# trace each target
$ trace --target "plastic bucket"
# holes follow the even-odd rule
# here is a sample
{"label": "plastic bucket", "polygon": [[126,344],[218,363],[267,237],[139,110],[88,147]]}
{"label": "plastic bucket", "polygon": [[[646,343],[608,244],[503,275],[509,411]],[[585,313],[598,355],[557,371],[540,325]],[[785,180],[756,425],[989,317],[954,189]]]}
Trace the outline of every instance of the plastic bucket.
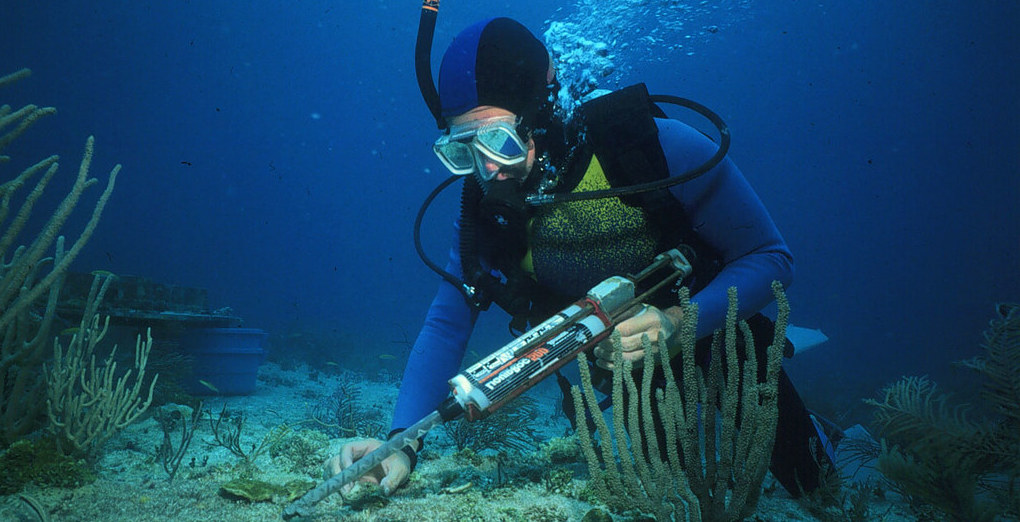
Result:
{"label": "plastic bucket", "polygon": [[197,395],[246,395],[255,391],[258,366],[264,361],[266,354],[265,347],[268,334],[261,329],[243,328],[202,328],[186,331],[181,338],[181,351],[193,359],[192,374],[184,384],[188,392]]}

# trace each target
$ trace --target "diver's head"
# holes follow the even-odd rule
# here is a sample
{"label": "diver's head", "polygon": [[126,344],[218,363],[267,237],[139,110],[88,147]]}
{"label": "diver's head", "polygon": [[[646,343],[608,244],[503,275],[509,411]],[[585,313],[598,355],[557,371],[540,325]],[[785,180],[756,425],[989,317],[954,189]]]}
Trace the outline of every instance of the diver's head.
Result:
{"label": "diver's head", "polygon": [[523,25],[508,18],[493,18],[472,25],[456,36],[444,55],[440,68],[438,86],[442,116],[447,126],[446,132],[436,142],[434,150],[450,171],[456,174],[475,173],[484,182],[510,178],[521,180],[527,177],[535,161],[535,131],[547,126],[552,110],[551,90],[555,84],[555,71],[546,47]]}
{"label": "diver's head", "polygon": [[444,54],[440,68],[438,84],[442,116],[450,123],[450,118],[461,115],[479,106],[491,106],[506,109],[521,118],[524,125],[534,128],[543,106],[549,104],[550,84],[555,83],[555,73],[549,53],[543,43],[521,24],[509,18],[493,18],[471,25],[456,36]]}

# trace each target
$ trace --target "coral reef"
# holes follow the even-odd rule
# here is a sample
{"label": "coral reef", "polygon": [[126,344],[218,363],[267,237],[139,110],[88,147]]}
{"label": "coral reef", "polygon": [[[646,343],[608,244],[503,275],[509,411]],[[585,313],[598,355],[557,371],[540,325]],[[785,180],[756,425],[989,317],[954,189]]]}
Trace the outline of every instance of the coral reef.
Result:
{"label": "coral reef", "polygon": [[327,451],[329,438],[320,431],[307,429],[293,432],[278,443],[270,448],[269,453],[275,463],[292,472],[310,476],[320,475],[323,464],[329,457]]}
{"label": "coral reef", "polygon": [[556,437],[545,442],[540,449],[540,456],[553,464],[569,464],[577,462],[583,462],[584,458],[576,435],[569,437]]}
{"label": "coral reef", "polygon": [[[112,193],[120,165],[115,166],[109,175],[106,187],[96,202],[91,215],[78,236],[68,247],[60,232],[86,190],[100,181],[89,177],[95,139],[89,136],[74,183],[50,217],[27,245],[15,246],[31,215],[34,207],[58,172],[58,157],[54,155],[37,162],[11,177],[4,175],[0,190],[0,224],[5,227],[0,234],[0,445],[7,445],[25,435],[42,427],[45,419],[46,382],[40,369],[43,362],[51,353],[51,330],[58,297],[67,269],[93,234],[107,201]],[[55,108],[27,105],[14,111],[9,105],[1,105],[0,114],[0,164],[7,164],[12,158],[3,154],[8,146],[41,118],[56,113]],[[24,196],[11,222],[6,221],[18,192],[34,179],[37,178],[30,192]],[[0,78],[0,89],[30,76],[30,70],[24,69]]]}
{"label": "coral reef", "polygon": [[991,405],[996,417],[977,420],[972,418],[974,410],[970,406],[952,403],[948,394],[943,393],[926,377],[906,377],[884,389],[881,400],[865,400],[875,408],[876,422],[883,440],[878,460],[879,470],[891,481],[895,489],[915,504],[921,502],[933,507],[952,520],[989,521],[1003,517],[1020,518],[1020,305],[1001,304],[996,307],[996,315],[985,332],[984,355],[961,363],[986,377],[984,397]]}
{"label": "coral reef", "polygon": [[[571,390],[576,404],[584,403],[601,439],[601,455],[597,452],[593,434],[582,428],[578,432],[597,496],[615,511],[636,511],[662,520],[721,521],[742,519],[754,513],[771,455],[777,420],[777,381],[789,309],[780,284],[772,283],[780,310],[773,341],[769,349],[765,382],[759,382],[755,350],[749,349],[743,368],[738,365],[737,334],[738,328],[749,346],[753,346],[750,328],[736,317],[737,299],[735,287],[730,289],[728,312],[724,330],[714,333],[708,369],[703,369],[695,363],[697,308],[682,295],[683,316],[678,347],[684,371],[679,383],[672,372],[667,348],[645,340],[646,359],[639,390],[632,373],[632,365],[623,361],[619,337],[614,331],[613,412],[611,429],[599,409],[585,356],[579,357],[583,388]],[[665,389],[651,390],[656,366],[661,367],[666,381]],[[577,408],[577,426],[588,426],[584,408]],[[664,440],[659,439],[657,422],[662,424]],[[721,418],[717,429],[717,408]]]}

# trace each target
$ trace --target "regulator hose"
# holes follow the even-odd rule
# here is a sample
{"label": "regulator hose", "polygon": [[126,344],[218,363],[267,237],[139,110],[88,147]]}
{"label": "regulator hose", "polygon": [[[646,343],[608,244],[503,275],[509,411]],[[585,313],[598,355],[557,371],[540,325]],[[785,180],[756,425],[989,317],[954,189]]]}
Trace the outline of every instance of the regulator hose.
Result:
{"label": "regulator hose", "polygon": [[661,180],[622,187],[600,190],[572,193],[556,193],[532,195],[527,197],[527,203],[532,206],[541,206],[560,203],[625,196],[664,189],[682,183],[690,181],[706,173],[719,164],[725,157],[730,146],[731,138],[728,126],[718,115],[703,105],[692,100],[670,95],[650,95],[650,101],[655,102],[667,103],[684,107],[693,110],[708,119],[718,130],[720,137],[719,145],[714,155],[701,165],[676,176],[671,176]]}
{"label": "regulator hose", "polygon": [[[479,259],[478,221],[479,203],[484,192],[474,176],[465,176],[460,203],[460,225],[459,250],[461,261],[462,271],[468,281],[478,281],[483,271]],[[487,309],[489,302],[488,297],[476,287],[472,288],[467,282],[461,282],[469,303],[482,310]]]}
{"label": "regulator hose", "polygon": [[[577,201],[624,196],[664,189],[692,180],[710,171],[724,159],[730,146],[731,138],[728,127],[718,115],[703,105],[688,99],[670,95],[650,95],[653,102],[673,104],[691,109],[705,117],[717,128],[720,138],[719,146],[713,156],[704,163],[679,175],[651,182],[602,190],[573,193],[556,193],[527,196],[527,205],[540,206]],[[471,176],[466,176],[461,201],[461,216],[469,219],[462,219],[460,245],[463,271],[466,275],[480,269],[473,217],[477,215],[477,202],[480,197],[481,188]],[[421,222],[427,209],[438,194],[462,176],[453,175],[438,185],[423,202],[414,223],[414,243],[418,255],[427,266],[459,290],[468,302],[481,309],[488,307],[487,296],[479,296],[477,289],[429,260],[422,247],[420,237]]]}

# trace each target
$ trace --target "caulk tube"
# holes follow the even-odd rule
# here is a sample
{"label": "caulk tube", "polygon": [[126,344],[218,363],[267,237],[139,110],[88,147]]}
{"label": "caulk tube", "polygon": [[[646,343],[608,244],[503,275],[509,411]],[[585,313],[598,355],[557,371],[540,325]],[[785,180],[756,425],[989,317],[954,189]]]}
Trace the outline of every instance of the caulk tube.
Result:
{"label": "caulk tube", "polygon": [[564,328],[547,340],[533,344],[525,349],[514,353],[503,353],[503,357],[486,359],[496,364],[474,366],[450,380],[454,398],[465,408],[468,420],[477,420],[487,416],[543,379],[552,372],[575,358],[578,353],[606,334],[611,325],[595,314],[589,313],[566,324]]}
{"label": "caulk tube", "polygon": [[442,413],[438,410],[431,413],[410,427],[394,436],[375,450],[358,460],[338,474],[325,481],[285,508],[282,515],[286,521],[297,516],[311,516],[316,504],[330,495],[338,491],[344,486],[358,479],[369,471],[382,463],[385,459],[426,434],[433,428],[446,420],[452,419],[459,415],[455,406],[450,405],[449,399],[441,408]]}
{"label": "caulk tube", "polygon": [[494,394],[492,389],[488,389],[482,384],[507,373],[509,368],[517,368],[516,364],[527,361],[521,357],[541,344],[579,318],[591,313],[590,310],[575,303],[562,311],[556,314],[466,369],[449,380],[453,397],[467,413],[467,418],[473,421],[486,416],[491,412],[490,407],[501,399],[505,393],[498,392]]}
{"label": "caulk tube", "polygon": [[587,349],[608,336],[614,324],[611,317],[624,311],[633,305],[634,283],[625,277],[612,276],[589,291],[585,298],[571,305],[449,380],[454,398],[464,409],[468,420],[472,421],[484,418],[527,390]]}

